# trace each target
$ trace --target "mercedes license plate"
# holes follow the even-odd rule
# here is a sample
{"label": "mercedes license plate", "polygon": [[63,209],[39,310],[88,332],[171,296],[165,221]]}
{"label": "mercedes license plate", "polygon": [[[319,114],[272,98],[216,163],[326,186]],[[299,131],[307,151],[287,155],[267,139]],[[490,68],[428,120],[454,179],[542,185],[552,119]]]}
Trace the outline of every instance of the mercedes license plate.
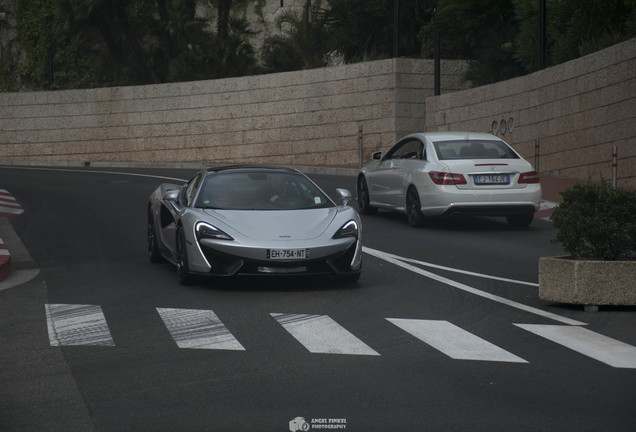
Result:
{"label": "mercedes license plate", "polygon": [[496,175],[475,175],[474,180],[475,184],[510,184],[510,179],[509,175]]}
{"label": "mercedes license plate", "polygon": [[267,249],[267,259],[276,260],[294,260],[305,259],[309,258],[309,249]]}

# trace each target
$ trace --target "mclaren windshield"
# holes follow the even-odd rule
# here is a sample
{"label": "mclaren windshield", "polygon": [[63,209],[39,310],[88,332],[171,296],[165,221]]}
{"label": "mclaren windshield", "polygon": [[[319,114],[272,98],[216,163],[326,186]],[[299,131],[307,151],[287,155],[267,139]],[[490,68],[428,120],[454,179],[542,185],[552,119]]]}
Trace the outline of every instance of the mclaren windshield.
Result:
{"label": "mclaren windshield", "polygon": [[206,176],[196,200],[195,207],[222,210],[294,210],[332,207],[336,205],[310,180],[302,174],[289,171],[262,170],[264,171],[248,170],[236,172],[212,172]]}

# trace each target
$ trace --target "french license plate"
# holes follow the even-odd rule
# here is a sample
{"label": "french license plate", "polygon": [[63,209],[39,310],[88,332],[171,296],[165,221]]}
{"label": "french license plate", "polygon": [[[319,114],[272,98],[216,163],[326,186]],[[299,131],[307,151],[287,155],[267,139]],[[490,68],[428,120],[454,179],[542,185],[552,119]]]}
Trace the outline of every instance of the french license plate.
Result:
{"label": "french license plate", "polygon": [[510,179],[509,175],[475,175],[474,180],[475,184],[510,184]]}
{"label": "french license plate", "polygon": [[309,258],[309,249],[267,249],[267,259],[276,260],[292,260],[305,259]]}

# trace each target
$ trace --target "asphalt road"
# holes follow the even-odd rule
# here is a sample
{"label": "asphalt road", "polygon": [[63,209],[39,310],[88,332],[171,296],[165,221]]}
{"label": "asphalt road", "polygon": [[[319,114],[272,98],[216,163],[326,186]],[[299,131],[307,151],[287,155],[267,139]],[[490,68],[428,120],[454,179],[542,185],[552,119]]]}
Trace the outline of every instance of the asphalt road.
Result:
{"label": "asphalt road", "polygon": [[[634,431],[636,392],[636,316],[634,308],[603,308],[597,313],[538,301],[537,258],[562,253],[559,246],[550,242],[555,232],[549,221],[535,220],[529,228],[511,230],[503,219],[480,218],[437,221],[422,229],[409,228],[404,216],[384,212],[363,218],[364,268],[359,284],[345,285],[322,279],[245,279],[181,287],[170,264],[151,264],[146,255],[146,198],[160,182],[189,178],[194,170],[158,169],[30,169],[0,167],[0,187],[9,190],[26,210],[10,222],[42,270],[34,280],[0,291],[0,431],[205,431],[277,431],[306,430],[389,431],[538,431]],[[354,177],[315,175],[311,176],[332,196],[337,186],[355,190]],[[224,348],[192,349],[182,344],[195,333],[221,338]]]}

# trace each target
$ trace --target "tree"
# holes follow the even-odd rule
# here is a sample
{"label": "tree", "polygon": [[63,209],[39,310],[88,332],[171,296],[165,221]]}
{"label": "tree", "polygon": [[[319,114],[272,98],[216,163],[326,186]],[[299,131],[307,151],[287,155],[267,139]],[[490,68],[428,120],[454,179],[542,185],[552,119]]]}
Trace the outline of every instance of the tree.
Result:
{"label": "tree", "polygon": [[487,84],[520,75],[524,72],[514,57],[514,42],[517,35],[517,23],[512,2],[511,0],[440,0],[432,20],[422,28],[421,33],[423,44],[423,55],[431,58],[433,54],[435,34],[439,32],[442,58],[451,59],[462,59],[471,61],[466,78],[476,85]]}
{"label": "tree", "polygon": [[218,6],[217,10],[218,14],[217,25],[217,34],[219,38],[224,39],[228,38],[229,30],[229,23],[231,6],[232,0],[218,0]]}
{"label": "tree", "polygon": [[334,48],[341,54],[346,62],[354,62],[392,57],[393,11],[393,2],[388,0],[328,0],[329,6],[329,27],[335,42]]}
{"label": "tree", "polygon": [[[47,88],[50,63],[53,71],[53,88],[81,88],[102,86],[129,85],[216,78],[254,73],[256,66],[255,53],[248,40],[252,33],[245,19],[229,17],[224,36],[214,34],[207,20],[196,16],[198,0],[58,0],[54,2],[43,0],[21,0],[18,4],[18,27],[25,58],[15,66],[21,81],[14,85],[35,88]],[[48,54],[52,54],[52,62],[46,63]],[[7,69],[4,63],[0,71]]]}
{"label": "tree", "polygon": [[277,20],[278,27],[285,31],[284,35],[275,36],[267,38],[264,44],[263,58],[266,70],[273,71],[300,69],[308,69],[326,66],[331,52],[332,38],[326,26],[327,15],[321,7],[321,1],[319,0],[313,4],[311,0],[306,0],[302,11],[299,15],[288,8]]}
{"label": "tree", "polygon": [[[16,0],[18,40],[0,61],[0,77],[3,90],[57,88],[81,88],[219,78],[257,73],[256,55],[249,41],[253,35],[245,12],[252,3],[258,14],[266,0],[55,0]],[[305,0],[302,13],[287,12],[280,17],[278,24],[283,34],[267,37],[261,53],[265,71],[270,72],[327,66],[335,57],[348,63],[392,57],[395,42],[398,56],[433,58],[435,34],[440,34],[442,58],[470,60],[467,78],[476,85],[489,83],[537,70],[537,18],[538,0],[325,0]],[[636,0],[547,0],[547,64],[557,64],[636,36]],[[216,32],[210,17],[200,17],[198,13],[205,4],[216,8]],[[397,3],[398,15],[393,14]]]}
{"label": "tree", "polygon": [[98,0],[60,0],[53,2],[38,0],[21,0],[17,6],[17,17],[20,41],[26,57],[18,66],[21,84],[36,88],[45,87],[51,68],[53,73],[52,88],[78,88],[102,85],[119,85],[158,82],[158,77],[149,63],[149,55],[138,32],[151,17],[144,13],[150,0],[135,0],[131,2]]}
{"label": "tree", "polygon": [[[552,66],[607,47],[636,36],[636,0],[607,0],[600,2],[593,0],[546,0],[547,17],[546,40],[546,63]],[[519,33],[515,41],[515,57],[529,73],[538,69],[538,50],[537,46],[538,30],[538,0],[514,0],[515,13],[519,22]]]}
{"label": "tree", "polygon": [[45,0],[22,0],[16,5],[17,17],[17,25],[19,36],[19,41],[26,54],[25,59],[15,59],[20,64],[16,67],[18,78],[16,85],[22,82],[28,83],[30,88],[39,89],[47,87],[48,66],[52,63],[48,61],[52,45],[55,41],[54,34],[51,30],[54,14],[53,5]]}
{"label": "tree", "polygon": [[209,72],[207,67],[210,62],[210,57],[215,45],[215,36],[208,31],[206,21],[195,16],[196,2],[192,0],[186,2],[158,0],[159,23],[153,23],[150,27],[150,34],[155,36],[149,40],[159,41],[147,44],[151,52],[153,66],[159,75],[162,82],[184,81],[202,79],[208,76]]}
{"label": "tree", "polygon": [[420,31],[430,20],[434,13],[436,1],[432,0],[398,0],[398,16],[396,20],[394,13],[395,0],[328,0],[328,25],[334,41],[334,49],[343,57],[346,62],[353,62],[386,58],[393,56],[394,36],[394,27],[397,23],[398,42],[397,40],[398,56],[420,57],[422,53],[422,42],[420,38]]}

